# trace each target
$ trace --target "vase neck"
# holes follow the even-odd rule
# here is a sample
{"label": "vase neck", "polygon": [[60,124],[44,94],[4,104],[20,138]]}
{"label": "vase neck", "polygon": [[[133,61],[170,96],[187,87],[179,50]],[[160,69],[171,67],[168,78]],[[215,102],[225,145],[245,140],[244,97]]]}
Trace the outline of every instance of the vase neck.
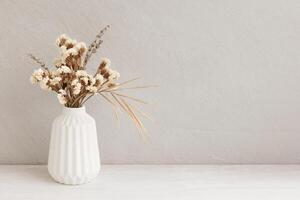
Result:
{"label": "vase neck", "polygon": [[86,112],[85,106],[77,108],[75,108],[63,107],[62,113],[67,115],[80,114],[85,114]]}

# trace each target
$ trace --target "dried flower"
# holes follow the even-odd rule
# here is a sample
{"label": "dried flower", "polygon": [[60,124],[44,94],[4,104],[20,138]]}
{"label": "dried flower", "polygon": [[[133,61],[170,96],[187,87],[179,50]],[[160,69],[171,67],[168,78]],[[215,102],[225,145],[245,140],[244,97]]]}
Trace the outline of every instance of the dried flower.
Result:
{"label": "dried flower", "polygon": [[72,72],[70,68],[66,66],[61,66],[60,70],[61,70],[62,73],[71,73]]}
{"label": "dried flower", "polygon": [[43,79],[43,75],[46,73],[41,69],[38,69],[34,71],[33,76],[39,81],[41,81]]}
{"label": "dried flower", "polygon": [[85,85],[88,85],[88,81],[89,81],[88,77],[83,77],[79,79],[83,81]]}
{"label": "dried flower", "polygon": [[78,95],[81,91],[81,87],[82,87],[81,83],[77,82],[79,83],[76,83],[74,88],[73,89],[73,93],[74,95]]}
{"label": "dried flower", "polygon": [[116,71],[111,70],[109,75],[108,80],[111,80],[109,81],[114,80],[115,80],[119,78],[120,76],[120,74]]}
{"label": "dried flower", "polygon": [[60,89],[57,95],[57,97],[59,101],[60,104],[66,104],[67,102],[66,94],[67,94],[65,90],[61,89]]}
{"label": "dried flower", "polygon": [[36,78],[32,76],[30,76],[30,80],[31,84],[36,84],[38,82]]}
{"label": "dried flower", "polygon": [[100,74],[96,74],[95,78],[96,82],[97,80],[100,86],[101,85],[104,83],[104,77]]}
{"label": "dried flower", "polygon": [[95,86],[88,86],[87,85],[86,90],[92,93],[96,93],[98,90],[99,89]]}
{"label": "dried flower", "polygon": [[96,82],[96,80],[93,76],[89,75],[88,77],[90,84],[90,85],[94,85]]}
{"label": "dried flower", "polygon": [[45,77],[40,81],[40,85],[41,89],[46,90],[52,90],[50,86],[48,85],[49,81],[49,77]]}
{"label": "dried flower", "polygon": [[102,68],[109,68],[109,67],[111,63],[111,61],[107,58],[103,58],[101,64],[100,65],[104,67]]}
{"label": "dried flower", "polygon": [[55,85],[59,84],[59,82],[63,79],[60,77],[55,77],[52,79],[50,79],[50,83],[51,85]]}
{"label": "dried flower", "polygon": [[83,77],[88,76],[88,73],[84,70],[80,70],[76,71],[76,76],[79,77]]}
{"label": "dried flower", "polygon": [[75,48],[77,51],[78,52],[81,54],[85,53],[87,50],[86,44],[82,42],[80,42],[76,44],[75,47]]}
{"label": "dried flower", "polygon": [[51,76],[55,77],[60,76],[60,75],[62,72],[63,71],[59,68],[56,69],[52,71],[51,70],[51,74],[50,72]]}
{"label": "dried flower", "polygon": [[56,92],[59,103],[67,107],[80,107],[93,96],[99,94],[106,100],[115,107],[118,106],[132,119],[140,131],[144,131],[143,125],[135,113],[134,108],[126,99],[129,99],[137,102],[144,103],[143,101],[117,92],[121,90],[139,88],[146,88],[144,87],[133,87],[123,88],[123,86],[137,79],[133,79],[122,83],[117,83],[117,81],[120,76],[120,73],[110,68],[111,62],[108,58],[103,58],[100,63],[98,68],[95,74],[89,74],[85,69],[87,62],[93,53],[95,53],[102,43],[101,39],[104,33],[110,26],[105,26],[96,37],[96,38],[87,48],[85,43],[74,40],[63,34],[57,38],[56,43],[60,50],[60,54],[54,61],[55,69],[50,70],[42,60],[29,53],[30,58],[40,65],[41,69],[34,70],[30,78],[30,82],[33,84],[39,83],[40,87],[44,90]]}
{"label": "dried flower", "polygon": [[68,38],[65,34],[63,34],[59,36],[56,41],[56,45],[60,47],[60,46],[64,45],[66,41]]}
{"label": "dried flower", "polygon": [[72,86],[74,86],[80,81],[78,79],[74,79],[71,83]]}
{"label": "dried flower", "polygon": [[64,95],[60,94],[57,94],[57,98],[58,98],[60,104],[66,104],[67,102],[67,100]]}

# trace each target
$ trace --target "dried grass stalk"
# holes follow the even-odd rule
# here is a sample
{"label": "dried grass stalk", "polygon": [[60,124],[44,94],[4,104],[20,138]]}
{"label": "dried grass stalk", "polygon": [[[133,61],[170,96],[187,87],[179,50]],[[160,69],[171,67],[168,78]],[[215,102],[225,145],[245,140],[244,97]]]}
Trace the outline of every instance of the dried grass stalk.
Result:
{"label": "dried grass stalk", "polygon": [[120,98],[123,103],[126,107],[131,115],[138,129],[139,130],[140,130],[141,137],[142,135],[143,137],[146,135],[144,135],[146,132],[146,130],[143,124],[134,111],[131,105],[126,101],[122,98]]}
{"label": "dried grass stalk", "polygon": [[145,138],[146,128],[145,130],[144,126],[139,118],[134,111],[131,105],[122,98],[119,99],[115,94],[111,93],[112,96],[115,100],[120,106],[128,115],[132,120],[136,126],[141,136],[145,139]]}
{"label": "dried grass stalk", "polygon": [[119,88],[115,90],[107,90],[110,91],[119,91],[124,90],[139,89],[143,89],[157,87],[159,86],[155,85],[147,85],[145,86],[139,86],[131,87],[123,88]]}
{"label": "dried grass stalk", "polygon": [[117,93],[115,92],[111,92],[114,94],[118,96],[119,96],[130,99],[137,102],[145,104],[149,104],[148,103],[142,100],[138,99],[137,98],[122,94]]}
{"label": "dried grass stalk", "polygon": [[119,117],[117,109],[117,105],[110,99],[105,95],[101,93],[100,95],[108,102],[111,104],[113,109],[116,120],[119,121]]}

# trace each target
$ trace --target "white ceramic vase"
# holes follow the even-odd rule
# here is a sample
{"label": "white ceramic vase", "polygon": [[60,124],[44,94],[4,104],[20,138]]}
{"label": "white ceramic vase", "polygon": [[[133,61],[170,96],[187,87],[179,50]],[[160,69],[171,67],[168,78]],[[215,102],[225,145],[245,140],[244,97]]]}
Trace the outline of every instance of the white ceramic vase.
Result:
{"label": "white ceramic vase", "polygon": [[48,170],[53,179],[60,183],[74,185],[87,183],[97,176],[100,170],[100,162],[95,121],[91,116],[86,113],[85,107],[77,108],[70,108],[64,107],[61,115],[60,115],[53,121],[51,136],[48,163]]}

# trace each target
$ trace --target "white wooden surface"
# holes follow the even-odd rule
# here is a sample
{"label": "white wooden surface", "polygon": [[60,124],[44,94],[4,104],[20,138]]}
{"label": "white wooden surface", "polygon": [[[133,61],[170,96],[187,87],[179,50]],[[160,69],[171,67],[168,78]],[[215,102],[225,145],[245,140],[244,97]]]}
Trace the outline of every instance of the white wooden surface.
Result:
{"label": "white wooden surface", "polygon": [[96,180],[85,185],[77,186],[69,186],[56,183],[49,177],[46,166],[18,165],[20,166],[2,165],[0,168],[0,200],[12,200],[16,199],[29,200],[78,200],[87,200],[134,199],[150,199],[154,200],[161,199],[202,199],[206,200],[217,199],[235,199],[239,200],[252,199],[268,199],[277,200],[300,199],[300,165],[245,165],[241,166],[237,165],[220,165],[216,166],[210,165],[107,165],[103,166],[101,173]]}

